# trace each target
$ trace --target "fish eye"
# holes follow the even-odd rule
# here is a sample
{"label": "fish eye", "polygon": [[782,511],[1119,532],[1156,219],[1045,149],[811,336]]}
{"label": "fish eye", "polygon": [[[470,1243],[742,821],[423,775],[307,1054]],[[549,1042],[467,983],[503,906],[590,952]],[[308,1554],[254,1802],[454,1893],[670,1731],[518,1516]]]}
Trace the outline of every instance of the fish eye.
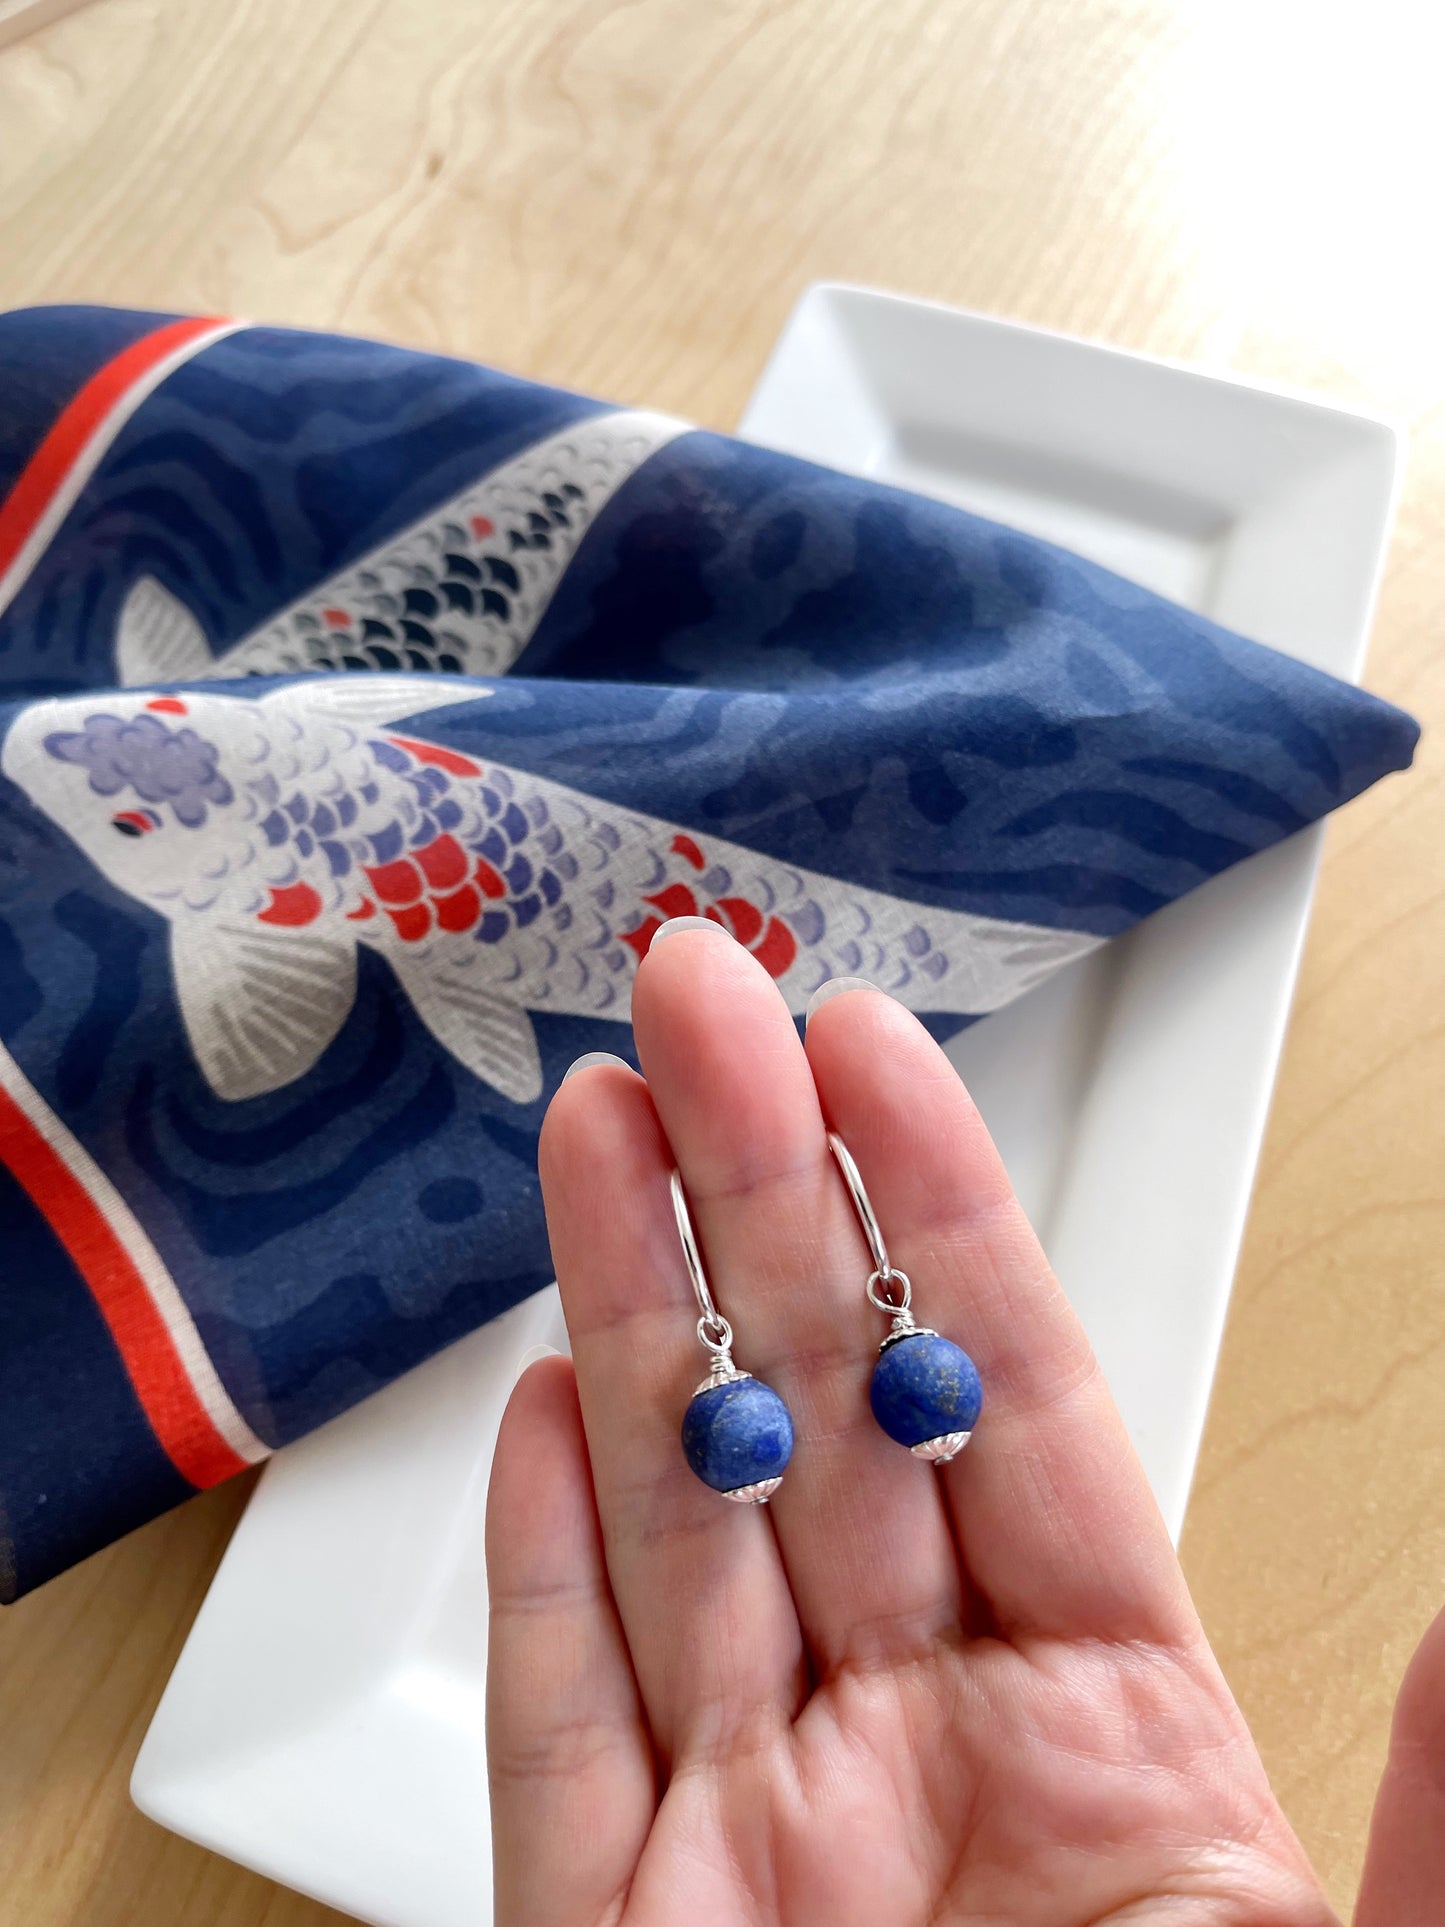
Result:
{"label": "fish eye", "polygon": [[130,838],[138,838],[160,827],[160,819],[155,812],[147,809],[140,811],[125,811],[117,813],[112,819],[112,826],[119,833]]}

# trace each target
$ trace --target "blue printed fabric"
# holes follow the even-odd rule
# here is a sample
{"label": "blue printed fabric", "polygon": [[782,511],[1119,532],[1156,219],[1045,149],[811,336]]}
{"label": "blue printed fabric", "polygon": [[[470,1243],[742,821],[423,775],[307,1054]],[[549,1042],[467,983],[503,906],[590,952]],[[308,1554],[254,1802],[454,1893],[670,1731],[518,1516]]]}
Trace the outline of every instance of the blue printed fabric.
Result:
{"label": "blue printed fabric", "polygon": [[301,1435],[544,1284],[551,1275],[534,1159],[544,1104],[577,1053],[629,1049],[629,986],[658,924],[678,913],[711,916],[757,956],[797,1015],[830,974],[866,975],[946,1036],[1216,873],[1299,829],[1410,761],[1417,729],[1401,712],[1042,542],[920,497],[460,362],[337,337],[103,309],[53,308],[0,316],[0,1597],[13,1597],[173,1503]]}

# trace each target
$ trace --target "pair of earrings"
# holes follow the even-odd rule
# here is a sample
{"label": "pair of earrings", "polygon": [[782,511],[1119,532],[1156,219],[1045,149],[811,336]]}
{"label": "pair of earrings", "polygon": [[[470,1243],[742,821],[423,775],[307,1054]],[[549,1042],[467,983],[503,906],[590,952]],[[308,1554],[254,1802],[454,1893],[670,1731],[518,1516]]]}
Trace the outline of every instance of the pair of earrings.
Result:
{"label": "pair of earrings", "polygon": [[[853,1158],[838,1134],[828,1139],[859,1218],[875,1266],[865,1285],[868,1300],[891,1320],[870,1383],[871,1411],[886,1434],[935,1465],[947,1464],[967,1443],[982,1405],[979,1373],[966,1351],[913,1319],[911,1280],[890,1263],[878,1221]],[[735,1365],[732,1353],[733,1331],[712,1300],[679,1173],[672,1173],[673,1203],[686,1266],[699,1305],[698,1337],[712,1357],[707,1377],[696,1388],[683,1419],[682,1442],[688,1464],[703,1483],[739,1503],[764,1503],[777,1490],[792,1453],[795,1432],[787,1405],[773,1389]]]}

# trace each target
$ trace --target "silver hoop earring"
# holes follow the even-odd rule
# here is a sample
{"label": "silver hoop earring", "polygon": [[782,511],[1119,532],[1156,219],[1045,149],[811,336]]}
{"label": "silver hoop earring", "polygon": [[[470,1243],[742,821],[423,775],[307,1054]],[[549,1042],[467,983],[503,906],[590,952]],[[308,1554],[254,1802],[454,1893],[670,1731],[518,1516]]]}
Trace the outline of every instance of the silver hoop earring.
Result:
{"label": "silver hoop earring", "polygon": [[889,1436],[938,1466],[947,1463],[967,1445],[981,1410],[982,1388],[978,1370],[969,1355],[949,1339],[915,1322],[911,1310],[912,1286],[906,1274],[891,1265],[879,1224],[856,1164],[839,1134],[830,1132],[828,1140],[848,1190],[875,1265],[865,1288],[870,1302],[891,1318],[891,1328],[881,1343],[870,1383],[870,1404],[877,1422]]}
{"label": "silver hoop earring", "polygon": [[699,1308],[698,1337],[712,1357],[708,1375],[696,1388],[682,1420],[682,1444],[687,1463],[699,1479],[731,1501],[764,1504],[778,1488],[793,1451],[794,1433],[789,1407],[773,1389],[735,1365],[732,1354],[733,1334],[729,1321],[718,1312],[709,1289],[679,1172],[672,1172],[672,1200],[686,1266]]}

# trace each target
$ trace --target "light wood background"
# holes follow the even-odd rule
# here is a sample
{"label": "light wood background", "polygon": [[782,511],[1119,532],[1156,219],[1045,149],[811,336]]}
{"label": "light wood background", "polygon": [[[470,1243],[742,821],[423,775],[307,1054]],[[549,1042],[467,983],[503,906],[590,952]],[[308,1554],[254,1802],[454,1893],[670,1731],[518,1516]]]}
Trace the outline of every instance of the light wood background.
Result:
{"label": "light wood background", "polygon": [[[1369,681],[1440,729],[1445,720],[1445,251],[1441,245],[1440,33],[1415,0],[1336,9],[1273,0],[251,0],[104,0],[0,52],[0,306],[76,298],[339,327],[484,358],[544,378],[731,426],[794,299],[814,277],[850,277],[1224,368],[1284,379],[1397,414],[1413,427],[1409,480],[1376,627]],[[1445,1592],[1445,1313],[1444,735],[1428,736],[1415,774],[1385,784],[1334,823],[1183,1550],[1204,1618],[1289,1810],[1342,1912],[1351,1904],[1394,1691],[1409,1652]],[[0,1618],[0,1922],[72,1927],[313,1927],[339,1917],[157,1830],[127,1805],[128,1764],[245,1494],[226,1488],[135,1535]]]}

